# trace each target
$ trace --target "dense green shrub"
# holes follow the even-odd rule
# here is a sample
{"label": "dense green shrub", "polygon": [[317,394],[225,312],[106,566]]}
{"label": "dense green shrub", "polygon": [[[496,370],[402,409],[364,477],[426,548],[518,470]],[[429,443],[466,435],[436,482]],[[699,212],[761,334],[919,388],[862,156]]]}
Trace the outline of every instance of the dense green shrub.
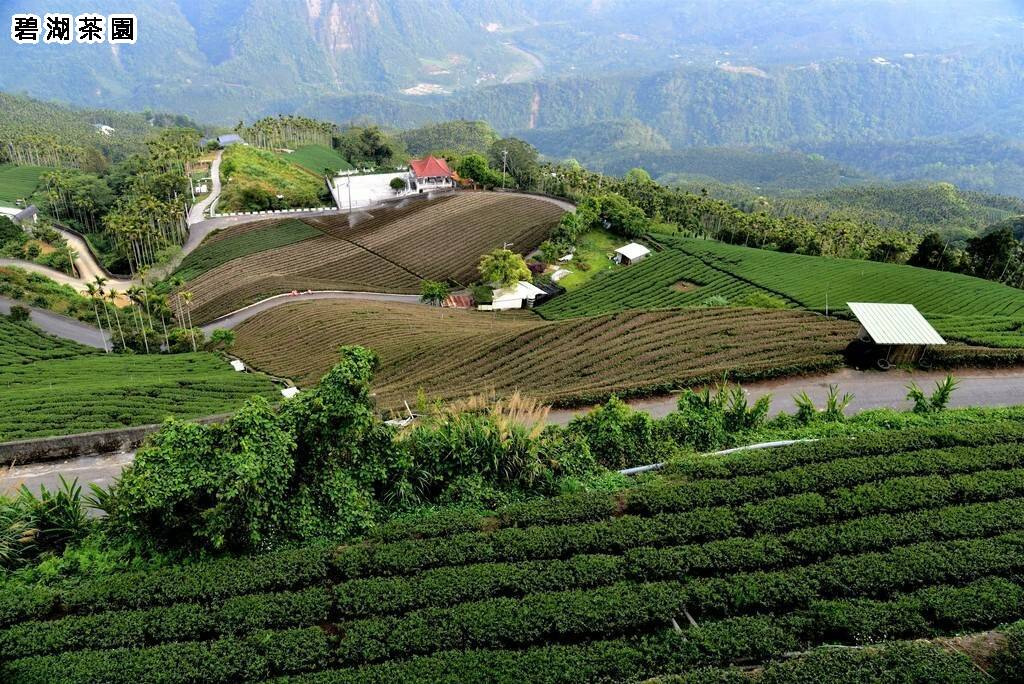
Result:
{"label": "dense green shrub", "polygon": [[1024,622],[1019,621],[1007,628],[1005,632],[1006,640],[1006,648],[1000,655],[995,663],[996,673],[1004,682],[1024,682]]}
{"label": "dense green shrub", "polygon": [[912,638],[938,633],[983,629],[1002,622],[1017,620],[1024,615],[1024,586],[1000,577],[979,579],[963,587],[951,586],[930,587],[886,601],[867,599],[823,600],[812,601],[807,611],[810,618],[809,631],[827,641],[867,643],[904,638]]}
{"label": "dense green shrub", "polygon": [[653,463],[666,456],[670,447],[659,435],[655,422],[648,414],[634,410],[614,395],[608,402],[584,415],[575,418],[569,423],[568,430],[584,437],[589,445],[590,451],[600,464],[608,468],[617,469],[636,464]]}
{"label": "dense green shrub", "polygon": [[8,316],[11,321],[15,323],[28,321],[30,319],[31,311],[29,308],[18,305],[12,305],[10,308],[10,312]]}
{"label": "dense green shrub", "polygon": [[100,651],[73,651],[51,656],[35,656],[6,663],[0,671],[9,682],[49,684],[71,684],[83,682],[107,682],[111,684],[136,684],[140,682],[157,681],[173,684],[224,683],[267,678],[271,676],[321,669],[331,662],[329,637],[319,628],[263,632],[240,638],[228,638],[207,642],[172,643],[145,649],[120,649]]}
{"label": "dense green shrub", "polygon": [[515,596],[561,588],[598,586],[622,580],[661,579],[783,567],[824,559],[835,553],[855,554],[918,542],[989,536],[1017,529],[1019,516],[1024,515],[1024,500],[1012,500],[870,517],[839,523],[802,528],[779,536],[734,537],[702,544],[676,545],[683,534],[665,525],[634,526],[632,545],[625,539],[604,551],[619,551],[622,555],[579,555],[563,560],[531,560],[514,563],[486,563],[437,568],[409,576],[383,577],[350,580],[336,586],[336,609],[340,617],[393,613],[434,605],[444,605],[499,596]]}
{"label": "dense green shrub", "polygon": [[0,632],[0,652],[27,656],[90,649],[139,648],[169,642],[199,641],[226,635],[243,635],[267,629],[313,626],[327,621],[330,608],[330,597],[327,588],[315,587],[302,592],[237,596],[211,606],[187,603],[141,610],[126,610],[67,617],[48,621],[22,623]]}
{"label": "dense green shrub", "polygon": [[912,682],[920,684],[980,684],[991,681],[966,655],[944,650],[932,644],[911,643],[903,644],[898,643],[865,650],[822,648],[788,662],[771,664],[755,681],[759,684],[818,684],[825,682]]}

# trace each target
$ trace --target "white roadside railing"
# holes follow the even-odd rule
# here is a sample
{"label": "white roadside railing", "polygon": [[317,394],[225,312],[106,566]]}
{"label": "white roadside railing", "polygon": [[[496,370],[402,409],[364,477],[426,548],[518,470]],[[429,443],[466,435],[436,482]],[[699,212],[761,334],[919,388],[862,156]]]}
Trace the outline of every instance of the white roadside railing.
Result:
{"label": "white roadside railing", "polygon": [[326,206],[324,207],[287,209],[243,212],[211,213],[209,218],[239,217],[240,216],[281,215],[305,213],[317,212],[338,211],[337,207]]}
{"label": "white roadside railing", "polygon": [[[793,445],[793,444],[814,442],[819,441],[816,439],[798,439],[794,440],[785,440],[761,443],[739,447],[703,454],[703,456],[721,456],[744,451],[775,448]],[[621,475],[635,475],[647,472],[657,471],[664,468],[668,463],[659,463],[629,468],[618,471]]]}

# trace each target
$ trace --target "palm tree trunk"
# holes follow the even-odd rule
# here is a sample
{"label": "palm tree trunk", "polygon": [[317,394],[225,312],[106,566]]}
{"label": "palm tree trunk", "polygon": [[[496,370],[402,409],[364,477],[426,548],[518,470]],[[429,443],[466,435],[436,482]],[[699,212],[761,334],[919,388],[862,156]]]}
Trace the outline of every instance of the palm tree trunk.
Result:
{"label": "palm tree trunk", "polygon": [[[106,305],[106,302],[104,302],[104,312],[108,325],[108,330],[113,331],[114,327],[111,322],[109,310]],[[113,344],[110,345],[113,347]]]}
{"label": "palm tree trunk", "polygon": [[93,301],[94,309],[94,313],[96,318],[97,324],[101,333],[101,337],[103,342],[103,348],[106,353],[111,353],[107,346],[106,340],[106,336],[99,317],[98,308],[95,299]]}
{"label": "palm tree trunk", "polygon": [[120,322],[119,315],[115,304],[114,306],[115,320],[116,320],[119,336],[121,340],[123,349],[127,349],[123,332]]}
{"label": "palm tree trunk", "polygon": [[195,353],[197,350],[197,345],[195,337],[195,333],[191,317],[191,308],[190,305],[187,309],[188,320],[188,324],[192,342],[193,350]]}
{"label": "palm tree trunk", "polygon": [[141,307],[138,307],[137,301],[133,307],[137,316],[140,331],[143,339],[145,351],[147,355],[150,353],[148,342],[148,336],[146,327],[142,316]]}
{"label": "palm tree trunk", "polygon": [[160,314],[165,342],[166,349],[170,354],[170,349],[169,336],[166,324],[166,320],[162,308]]}

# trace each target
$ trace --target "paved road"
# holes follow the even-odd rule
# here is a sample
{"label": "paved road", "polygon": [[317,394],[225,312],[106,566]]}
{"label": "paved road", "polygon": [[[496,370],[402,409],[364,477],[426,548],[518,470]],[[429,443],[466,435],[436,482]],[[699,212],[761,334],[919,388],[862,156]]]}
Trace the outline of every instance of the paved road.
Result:
{"label": "paved road", "polygon": [[135,284],[132,280],[110,278],[104,268],[99,264],[85,240],[76,234],[55,228],[68,242],[71,247],[77,252],[78,256],[75,260],[75,267],[81,281],[86,283],[94,281],[96,277],[107,279],[106,288],[124,292]]}
{"label": "paved road", "polygon": [[214,330],[222,328],[234,328],[249,319],[263,312],[277,307],[302,301],[323,300],[357,300],[390,303],[415,304],[420,303],[419,295],[347,291],[314,291],[301,293],[295,295],[285,294],[273,296],[221,317],[201,327],[208,336]]}
{"label": "paved road", "polygon": [[[793,378],[743,385],[753,399],[768,393],[774,395],[773,413],[795,410],[791,396],[805,390],[821,407],[830,384],[838,384],[842,392],[853,392],[856,396],[849,413],[880,407],[909,408],[905,398],[907,384],[913,380],[929,391],[935,382],[946,375],[936,372],[922,373],[894,372],[884,373],[844,370],[824,376]],[[24,480],[33,487],[43,484],[50,488],[58,482],[61,473],[80,477],[83,481],[111,482],[131,459],[132,454],[117,454],[112,456],[82,458],[63,462],[13,467],[6,473],[0,472],[0,492]],[[1024,402],[1024,368],[992,370],[970,370],[954,373],[962,382],[950,403],[954,406],[987,406],[992,407],[1016,405]],[[663,397],[631,402],[633,407],[660,418],[675,409],[675,397]],[[554,424],[566,424],[572,417],[588,412],[588,408],[552,411],[548,421]]]}
{"label": "paved road", "polygon": [[52,491],[59,487],[61,474],[68,480],[77,479],[84,491],[88,494],[88,483],[94,483],[104,487],[110,486],[134,457],[134,453],[119,453],[100,456],[80,457],[68,460],[4,468],[0,466],[0,494],[14,494],[23,484],[36,493],[43,486]]}
{"label": "paved road", "polygon": [[211,191],[207,197],[194,205],[190,210],[187,219],[188,226],[191,226],[202,221],[206,211],[219,199],[221,192],[220,166],[223,154],[223,150],[219,150],[216,154],[210,169],[211,177]]}
{"label": "paved road", "polygon": [[[793,395],[806,391],[819,407],[823,406],[830,384],[838,385],[840,392],[855,394],[848,413],[877,408],[908,408],[912,405],[906,398],[908,384],[914,381],[928,393],[934,388],[934,383],[946,377],[946,371],[921,372],[891,371],[887,373],[844,369],[827,375],[811,377],[797,377],[743,384],[752,401],[766,394],[772,394],[772,414],[796,411]],[[950,403],[953,407],[983,406],[994,407],[1024,404],[1024,368],[1003,369],[968,369],[952,372],[961,382]],[[632,401],[631,405],[656,417],[662,417],[675,410],[677,399],[675,395]],[[564,424],[587,409],[559,409],[551,412],[549,422]]]}
{"label": "paved road", "polygon": [[68,242],[78,255],[74,262],[75,268],[80,277],[74,277],[57,270],[28,261],[17,259],[0,259],[0,266],[14,266],[32,272],[40,273],[61,284],[68,285],[81,292],[85,291],[88,283],[92,283],[97,276],[108,280],[103,287],[120,292],[125,291],[135,283],[131,280],[109,278],[106,272],[96,259],[84,239],[73,233],[54,227]]}
{"label": "paved road", "polygon": [[[34,307],[28,307],[31,311],[31,321],[42,330],[56,336],[72,340],[79,343],[101,349],[106,349],[110,341],[110,335],[94,327],[72,318]],[[0,295],[0,313],[9,315],[11,304],[25,305]]]}

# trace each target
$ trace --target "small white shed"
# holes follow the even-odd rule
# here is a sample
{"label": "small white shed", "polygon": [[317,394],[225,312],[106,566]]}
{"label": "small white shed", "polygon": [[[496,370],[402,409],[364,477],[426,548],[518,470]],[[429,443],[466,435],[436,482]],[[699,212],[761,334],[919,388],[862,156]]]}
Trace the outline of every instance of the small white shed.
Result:
{"label": "small white shed", "polygon": [[290,399],[295,397],[300,392],[299,388],[295,387],[289,387],[281,390],[282,396],[286,399]]}
{"label": "small white shed", "polygon": [[543,290],[526,281],[520,281],[513,286],[494,290],[492,303],[488,305],[480,305],[480,310],[508,310],[526,308],[531,308],[538,297],[546,294]]}
{"label": "small white shed", "polygon": [[636,263],[647,257],[650,253],[650,249],[638,243],[630,243],[615,250],[614,262],[621,265],[628,265]]}
{"label": "small white shed", "polygon": [[246,369],[245,363],[240,360],[234,358],[230,363],[233,369],[237,372],[244,372]]}

